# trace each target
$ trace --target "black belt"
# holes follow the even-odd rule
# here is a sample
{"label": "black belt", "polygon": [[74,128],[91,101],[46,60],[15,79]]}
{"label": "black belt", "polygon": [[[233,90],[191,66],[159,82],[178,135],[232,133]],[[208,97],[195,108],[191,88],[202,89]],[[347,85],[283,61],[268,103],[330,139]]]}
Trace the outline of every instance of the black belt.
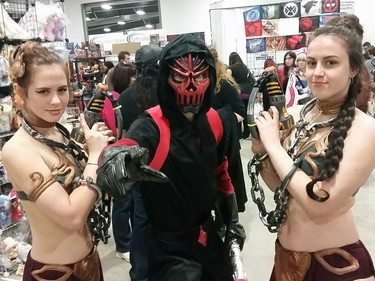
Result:
{"label": "black belt", "polygon": [[194,227],[185,231],[179,232],[162,232],[154,230],[154,234],[156,238],[161,240],[173,242],[190,242],[188,241],[194,242],[199,240],[202,231],[206,232],[207,233],[212,229],[214,228],[214,222],[212,217],[209,218],[209,219],[200,225],[196,227]]}

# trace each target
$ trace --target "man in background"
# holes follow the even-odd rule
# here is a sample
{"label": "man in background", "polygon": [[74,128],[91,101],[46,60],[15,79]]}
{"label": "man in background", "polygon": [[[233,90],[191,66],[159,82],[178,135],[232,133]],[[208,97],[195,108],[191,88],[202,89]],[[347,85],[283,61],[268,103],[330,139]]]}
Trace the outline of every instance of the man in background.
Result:
{"label": "man in background", "polygon": [[[121,51],[118,55],[118,63],[121,64],[130,64],[130,53],[127,51]],[[107,73],[106,82],[108,86],[108,90],[111,91],[115,90],[114,89],[112,81],[112,77],[114,69],[115,68],[111,68]]]}

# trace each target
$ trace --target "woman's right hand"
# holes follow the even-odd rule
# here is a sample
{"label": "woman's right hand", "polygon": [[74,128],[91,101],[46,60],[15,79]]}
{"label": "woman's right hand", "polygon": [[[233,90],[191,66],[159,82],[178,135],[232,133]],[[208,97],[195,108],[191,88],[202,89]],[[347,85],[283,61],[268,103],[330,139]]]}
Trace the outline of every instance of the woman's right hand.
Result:
{"label": "woman's right hand", "polygon": [[102,151],[108,144],[110,142],[115,140],[112,131],[108,129],[105,125],[98,123],[94,124],[90,130],[86,122],[83,114],[81,112],[80,117],[80,125],[82,129],[85,136],[86,144],[90,158],[93,157],[98,157]]}

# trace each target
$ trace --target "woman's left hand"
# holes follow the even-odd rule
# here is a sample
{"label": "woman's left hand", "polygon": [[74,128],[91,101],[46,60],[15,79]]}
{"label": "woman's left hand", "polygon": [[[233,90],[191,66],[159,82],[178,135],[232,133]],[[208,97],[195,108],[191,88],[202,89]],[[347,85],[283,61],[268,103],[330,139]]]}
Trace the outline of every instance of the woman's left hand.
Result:
{"label": "woman's left hand", "polygon": [[280,144],[280,138],[279,134],[280,126],[279,117],[279,113],[276,107],[271,106],[269,111],[262,111],[259,115],[255,120],[255,124],[256,124],[259,132],[260,138],[266,150],[268,151],[269,147],[275,144]]}

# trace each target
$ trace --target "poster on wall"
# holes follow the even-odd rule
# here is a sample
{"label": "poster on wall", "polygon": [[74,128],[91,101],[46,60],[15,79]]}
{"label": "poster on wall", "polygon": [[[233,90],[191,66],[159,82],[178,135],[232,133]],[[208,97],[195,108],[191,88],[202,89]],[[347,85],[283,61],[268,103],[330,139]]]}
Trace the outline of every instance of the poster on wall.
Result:
{"label": "poster on wall", "polygon": [[299,18],[283,18],[285,19],[280,19],[278,24],[279,34],[280,35],[290,35],[299,33]]}
{"label": "poster on wall", "polygon": [[320,20],[320,16],[313,16],[309,17],[304,17],[300,18],[299,23],[299,32],[301,33],[306,32],[310,32],[314,31],[319,28]]}
{"label": "poster on wall", "polygon": [[279,20],[262,20],[262,35],[265,36],[275,36],[279,35],[279,30],[278,26],[279,24]]}
{"label": "poster on wall", "polygon": [[255,22],[245,22],[245,33],[246,37],[252,37],[261,36],[262,34],[262,23],[261,21],[257,21]]}
{"label": "poster on wall", "polygon": [[264,20],[279,19],[280,17],[280,5],[278,4],[275,4],[271,5],[263,5],[261,6],[262,10],[262,19]]}
{"label": "poster on wall", "polygon": [[266,51],[276,51],[285,50],[286,48],[286,37],[284,36],[275,36],[273,37],[267,37],[266,40]]}
{"label": "poster on wall", "polygon": [[322,13],[339,13],[340,11],[340,0],[322,0]]}
{"label": "poster on wall", "polygon": [[246,49],[247,53],[251,53],[264,52],[266,49],[266,42],[265,38],[257,38],[253,39],[247,39],[246,42]]}
{"label": "poster on wall", "polygon": [[300,17],[301,13],[300,4],[300,2],[293,1],[291,2],[281,3],[280,6],[280,18],[287,18]]}
{"label": "poster on wall", "polygon": [[250,9],[243,12],[244,22],[248,22],[259,21],[262,19],[262,11],[261,6],[253,6],[255,7],[250,7]]}
{"label": "poster on wall", "polygon": [[301,16],[310,16],[317,15],[321,14],[321,8],[322,4],[321,0],[302,0],[301,3]]}
{"label": "poster on wall", "polygon": [[326,24],[331,18],[336,17],[340,15],[339,13],[335,13],[337,14],[321,15],[320,18],[320,22],[319,26],[322,27],[326,25]]}
{"label": "poster on wall", "polygon": [[286,49],[289,50],[296,50],[306,46],[306,36],[303,34],[300,34],[296,35],[286,36]]}

